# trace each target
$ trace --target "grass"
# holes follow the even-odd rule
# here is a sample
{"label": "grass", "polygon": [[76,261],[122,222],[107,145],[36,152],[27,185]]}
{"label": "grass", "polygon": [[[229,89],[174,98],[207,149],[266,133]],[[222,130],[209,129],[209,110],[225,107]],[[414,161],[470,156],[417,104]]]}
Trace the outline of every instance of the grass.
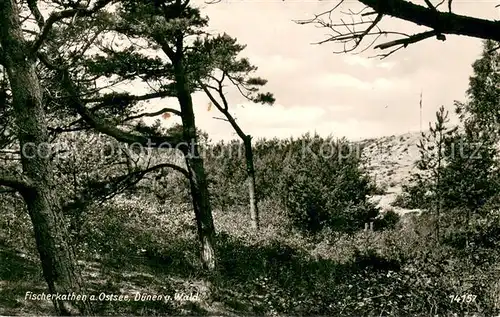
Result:
{"label": "grass", "polygon": [[16,315],[31,314],[42,315],[51,314],[53,308],[51,303],[36,301],[25,301],[25,293],[29,291],[36,293],[45,291],[46,285],[40,273],[39,262],[15,250],[10,246],[0,243],[0,315]]}
{"label": "grass", "polygon": [[[291,229],[281,207],[270,201],[261,202],[262,226],[260,233],[249,230],[246,209],[232,206],[227,212],[214,212],[218,235],[218,269],[211,273],[204,272],[198,259],[196,234],[192,227],[180,225],[193,221],[189,209],[173,207],[168,214],[151,214],[147,217],[134,217],[134,208],[127,209],[129,213],[116,224],[106,223],[106,212],[99,213],[101,218],[90,219],[94,227],[89,233],[99,240],[86,248],[99,245],[105,252],[80,252],[85,279],[89,294],[127,294],[133,298],[138,293],[174,295],[176,293],[199,294],[199,301],[159,301],[97,302],[94,307],[98,315],[342,315],[378,316],[435,315],[446,316],[472,314],[491,315],[500,312],[497,263],[471,263],[472,257],[457,251],[451,246],[434,242],[430,236],[429,220],[422,217],[408,225],[381,232],[361,232],[349,235],[325,231],[314,237],[305,236]],[[23,257],[11,245],[3,244],[0,248],[0,315],[49,315],[53,313],[50,303],[24,300],[25,291],[42,292],[46,289],[34,251]],[[449,298],[450,294],[476,294],[476,303],[465,304],[453,303]],[[117,230],[123,234],[111,237]],[[106,227],[115,228],[107,233]]]}

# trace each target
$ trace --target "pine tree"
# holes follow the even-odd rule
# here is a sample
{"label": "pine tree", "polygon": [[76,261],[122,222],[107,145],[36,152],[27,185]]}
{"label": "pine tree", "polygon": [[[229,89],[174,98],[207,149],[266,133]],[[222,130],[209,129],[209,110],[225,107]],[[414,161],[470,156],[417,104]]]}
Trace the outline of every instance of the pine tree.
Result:
{"label": "pine tree", "polygon": [[481,130],[489,134],[491,138],[498,140],[500,129],[500,53],[493,49],[499,45],[495,41],[488,40],[483,42],[483,51],[480,58],[473,63],[473,74],[469,79],[469,86],[467,93],[468,100],[464,102],[455,101],[456,111],[463,123],[478,131]]}
{"label": "pine tree", "polygon": [[[246,46],[238,44],[236,39],[226,34],[223,35],[198,39],[195,43],[200,49],[194,51],[201,55],[198,59],[204,62],[203,69],[212,69],[212,73],[200,74],[199,84],[212,103],[224,116],[223,120],[228,122],[236,133],[243,143],[245,154],[245,163],[247,175],[247,181],[249,196],[249,203],[251,227],[255,230],[259,230],[259,215],[257,203],[256,186],[256,173],[254,163],[254,156],[252,144],[252,137],[244,132],[230,111],[231,107],[230,103],[225,95],[225,90],[226,82],[236,87],[242,96],[250,102],[266,104],[272,105],[275,100],[271,93],[260,93],[258,89],[266,84],[267,80],[257,77],[249,77],[258,68],[251,64],[247,58],[239,58],[238,55]],[[216,73],[221,73],[218,77]]]}
{"label": "pine tree", "polygon": [[417,162],[417,168],[425,173],[427,181],[423,181],[431,186],[431,193],[434,200],[433,208],[437,218],[436,229],[436,236],[439,241],[440,234],[440,220],[443,202],[442,199],[443,192],[442,179],[442,175],[446,160],[445,156],[446,150],[446,146],[450,137],[456,130],[457,128],[447,129],[446,124],[449,123],[448,113],[442,105],[436,113],[436,119],[434,126],[429,122],[429,134],[422,133],[422,138],[418,146],[420,154],[420,158]]}

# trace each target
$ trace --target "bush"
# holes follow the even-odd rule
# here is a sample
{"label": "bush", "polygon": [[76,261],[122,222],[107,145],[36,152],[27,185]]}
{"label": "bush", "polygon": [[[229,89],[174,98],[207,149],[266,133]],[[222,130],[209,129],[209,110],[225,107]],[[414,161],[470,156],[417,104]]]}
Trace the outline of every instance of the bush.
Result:
{"label": "bush", "polygon": [[[468,224],[467,223],[465,217],[462,217],[447,235],[444,242],[460,250],[484,248],[482,249],[496,249],[500,247],[500,211],[497,209],[491,210],[487,211],[483,211],[483,215],[477,214],[473,215]],[[462,215],[466,212],[462,211]]]}
{"label": "bush", "polygon": [[[331,138],[323,139],[317,136],[312,137],[306,135],[298,142],[309,144],[310,151],[307,156],[303,153],[294,151],[291,160],[287,163],[286,176],[286,190],[281,197],[287,207],[289,216],[296,227],[311,233],[317,233],[325,227],[338,231],[351,232],[361,228],[364,223],[377,216],[378,210],[366,200],[372,189],[369,179],[360,168],[360,161],[355,149],[344,140],[335,141]],[[325,147],[332,151],[325,155],[324,151]]]}
{"label": "bush", "polygon": [[380,230],[389,229],[394,229],[399,221],[400,217],[394,210],[390,209],[390,210],[386,211],[381,218],[375,220],[374,225],[375,230],[380,231]]}
{"label": "bush", "polygon": [[413,175],[413,178],[410,184],[404,184],[402,187],[402,193],[396,196],[396,197],[392,205],[406,209],[429,209],[432,205],[434,199],[431,190],[432,189],[431,184],[427,181],[421,178],[417,175]]}
{"label": "bush", "polygon": [[383,182],[379,185],[373,184],[371,188],[370,193],[372,195],[383,195],[387,193],[388,187],[389,187],[387,183]]}
{"label": "bush", "polygon": [[[269,140],[261,139],[254,143],[254,154],[256,173],[256,194],[259,201],[276,200],[287,209],[288,216],[296,228],[310,232],[320,231],[325,226],[338,230],[351,232],[362,227],[364,223],[377,216],[378,211],[366,201],[366,196],[377,190],[364,171],[360,167],[359,149],[352,146],[345,140],[336,141],[332,138],[323,138],[306,134],[297,140],[292,138],[284,140],[273,139]],[[221,142],[211,145],[208,152],[210,156],[205,160],[210,186],[213,208],[227,212],[236,206],[247,206],[248,196],[243,148],[241,142],[232,141],[228,143]]]}

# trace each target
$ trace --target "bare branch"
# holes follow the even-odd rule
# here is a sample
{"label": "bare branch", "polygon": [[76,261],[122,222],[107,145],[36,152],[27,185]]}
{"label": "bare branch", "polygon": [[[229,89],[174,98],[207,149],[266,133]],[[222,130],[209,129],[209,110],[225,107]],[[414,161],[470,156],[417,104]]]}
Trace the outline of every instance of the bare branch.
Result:
{"label": "bare branch", "polygon": [[442,0],[436,5],[435,6],[436,9],[440,7],[438,6],[441,6],[445,1],[446,0]]}
{"label": "bare branch", "polygon": [[229,120],[225,118],[215,117],[211,117],[214,119],[223,121],[228,122],[229,122]]}
{"label": "bare branch", "polygon": [[178,110],[170,108],[164,108],[160,110],[155,112],[149,113],[144,113],[133,116],[130,116],[124,119],[122,122],[130,121],[132,120],[141,118],[146,117],[153,117],[164,114],[165,113],[172,113],[178,116],[181,116],[181,112]]}
{"label": "bare branch", "polygon": [[488,51],[487,50],[487,54],[491,54],[499,49],[500,49],[500,44],[494,47]]}
{"label": "bare branch", "polygon": [[39,9],[38,6],[37,0],[27,0],[28,7],[33,15],[37,23],[37,24],[41,31],[42,30],[45,24],[44,18]]}
{"label": "bare branch", "polygon": [[451,13],[451,0],[447,1],[450,12],[440,12],[403,0],[358,0],[362,3],[370,7],[379,13],[388,15],[411,22],[419,25],[423,25],[445,34],[451,34],[462,35],[485,39],[490,39],[500,41],[500,23],[493,21],[466,16]]}
{"label": "bare branch", "polygon": [[431,2],[430,0],[424,0],[428,7],[433,10],[436,11],[437,11],[436,7],[434,7],[434,6]]}
{"label": "bare branch", "polygon": [[224,71],[222,74],[222,79],[221,77],[220,81],[217,81],[218,85],[218,87],[216,90],[218,93],[220,98],[223,103],[223,106],[225,111],[228,111],[229,105],[227,100],[224,94],[223,87],[223,82],[226,76],[226,74]]}
{"label": "bare branch", "polygon": [[[219,82],[219,88],[216,90],[220,97],[223,102],[222,106],[215,98],[205,84],[198,80],[198,83],[214,105],[227,119],[225,121],[229,122],[235,131],[238,135],[240,137],[244,139],[246,135],[237,123],[235,118],[229,113],[228,108],[228,104],[223,92],[222,81]],[[215,119],[224,120],[219,118]]]}
{"label": "bare branch", "polygon": [[[412,44],[433,36],[442,41],[446,39],[445,34],[461,35],[484,39],[488,39],[500,42],[500,22],[455,14],[451,12],[452,0],[448,0],[448,12],[438,11],[438,7],[443,4],[445,0],[441,0],[436,6],[429,0],[425,0],[426,6],[419,5],[405,0],[357,0],[373,11],[362,13],[349,11],[348,16],[356,15],[360,18],[347,23],[342,17],[338,23],[332,23],[331,18],[332,11],[339,7],[343,3],[347,1],[339,0],[333,9],[321,13],[308,20],[295,21],[300,24],[311,24],[333,31],[331,36],[315,44],[322,44],[328,42],[335,42],[341,44],[344,48],[337,53],[349,52],[358,48],[363,40],[370,38],[371,43],[361,51],[373,46],[380,49],[389,49],[396,46],[406,47],[407,45]],[[393,17],[430,28],[431,31],[410,35],[392,31],[382,30],[378,27],[380,18],[385,15]],[[402,38],[376,45],[375,42],[383,35],[390,35],[401,35]],[[378,17],[371,21],[363,19],[376,13]],[[386,57],[401,48],[397,48],[389,53],[378,56]],[[365,29],[359,31],[359,26]]]}
{"label": "bare branch", "polygon": [[170,168],[182,174],[187,178],[189,178],[189,172],[185,169],[177,165],[169,163],[162,163],[142,171],[140,172],[143,173],[148,173],[155,170],[165,168]]}
{"label": "bare branch", "polygon": [[242,96],[248,100],[251,100],[249,93],[245,93],[245,92],[242,88],[239,82],[236,80],[231,76],[227,76],[228,78],[235,87],[236,85],[236,87]]}
{"label": "bare branch", "polygon": [[[130,188],[140,182],[148,173],[165,168],[170,168],[182,174],[188,178],[189,174],[187,170],[177,165],[169,163],[163,163],[141,170],[136,170],[127,174],[115,177],[110,180],[96,184],[98,189],[93,192],[88,192],[80,193],[76,200],[79,205],[89,205],[97,200],[103,202]],[[70,203],[64,207],[69,208],[75,203]]]}
{"label": "bare branch", "polygon": [[384,15],[379,13],[375,19],[374,20],[372,24],[360,35],[357,41],[356,47],[360,44],[362,40],[381,20],[383,16]]}
{"label": "bare branch", "polygon": [[[424,32],[409,36],[408,38],[400,39],[389,42],[383,43],[375,46],[374,48],[377,49],[382,49],[382,50],[398,45],[403,45],[401,46],[406,47],[410,44],[412,44],[421,41],[430,37],[436,36],[438,35],[436,31],[426,31],[428,32]],[[441,39],[444,40],[446,39]]]}
{"label": "bare branch", "polygon": [[400,46],[392,50],[387,53],[377,54],[379,55],[373,56],[375,57],[379,57],[380,59],[384,59],[393,54],[401,49],[407,47],[403,45]]}
{"label": "bare branch", "polygon": [[[218,101],[213,95],[208,88],[209,87],[199,80],[198,79],[198,83],[202,89],[208,97],[214,106],[220,111],[224,113],[225,111],[225,109]],[[215,90],[217,89],[213,88],[211,88]]]}

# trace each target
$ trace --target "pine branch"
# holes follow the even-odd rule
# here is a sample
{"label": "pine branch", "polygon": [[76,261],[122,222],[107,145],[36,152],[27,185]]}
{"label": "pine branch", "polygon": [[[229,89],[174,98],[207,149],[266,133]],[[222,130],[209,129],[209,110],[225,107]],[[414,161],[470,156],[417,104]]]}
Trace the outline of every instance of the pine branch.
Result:
{"label": "pine branch", "polygon": [[21,175],[15,175],[9,172],[0,169],[0,186],[4,186],[9,187],[18,191],[21,192],[25,191],[31,188],[32,186],[31,182],[25,177]]}
{"label": "pine branch", "polygon": [[[46,22],[43,22],[43,16],[41,20],[39,16],[37,19],[37,23],[42,26],[39,36],[35,40],[31,48],[32,55],[35,55],[43,44],[47,38],[54,25],[64,19],[73,17],[78,16],[90,16],[100,10],[113,1],[114,0],[100,0],[90,9],[83,7],[56,12],[53,12],[49,17]],[[34,7],[35,13],[37,9],[35,0],[30,0],[32,6],[34,2]]]}

